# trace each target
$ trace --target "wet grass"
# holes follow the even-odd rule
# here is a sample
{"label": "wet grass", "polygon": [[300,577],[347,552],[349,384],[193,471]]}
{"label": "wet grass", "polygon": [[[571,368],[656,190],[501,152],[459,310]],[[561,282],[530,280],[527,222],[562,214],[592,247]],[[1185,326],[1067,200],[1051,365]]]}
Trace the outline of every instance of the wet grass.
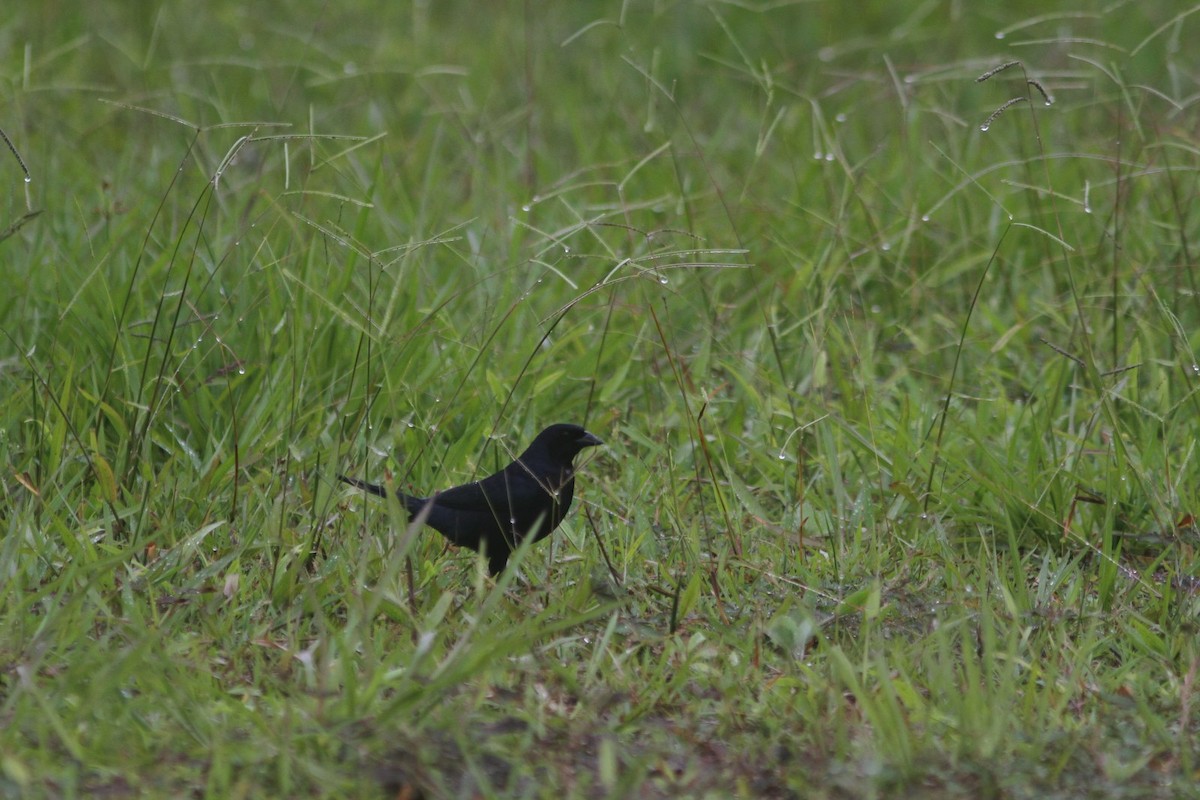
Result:
{"label": "wet grass", "polygon": [[[3,71],[0,229],[3,500],[0,509],[0,792],[8,796],[1187,797],[1196,778],[1198,424],[1195,79],[1184,44],[1200,22],[1193,9],[1087,4],[1057,15],[1031,3],[982,12],[951,4],[593,4],[488,7],[316,5],[20,9],[0,26]],[[335,483],[339,470],[432,491],[496,469],[547,422],[584,422],[608,444],[585,460],[571,520],[495,583],[474,558]]]}

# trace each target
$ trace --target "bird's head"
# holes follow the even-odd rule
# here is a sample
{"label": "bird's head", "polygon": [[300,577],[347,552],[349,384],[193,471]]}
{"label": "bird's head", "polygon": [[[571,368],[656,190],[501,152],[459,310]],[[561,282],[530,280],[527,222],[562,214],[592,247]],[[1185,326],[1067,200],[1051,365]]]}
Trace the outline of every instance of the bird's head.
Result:
{"label": "bird's head", "polygon": [[599,446],[604,444],[599,438],[587,431],[580,425],[561,423],[549,426],[540,433],[531,444],[527,453],[544,453],[557,460],[562,460],[569,464],[578,453],[588,447]]}

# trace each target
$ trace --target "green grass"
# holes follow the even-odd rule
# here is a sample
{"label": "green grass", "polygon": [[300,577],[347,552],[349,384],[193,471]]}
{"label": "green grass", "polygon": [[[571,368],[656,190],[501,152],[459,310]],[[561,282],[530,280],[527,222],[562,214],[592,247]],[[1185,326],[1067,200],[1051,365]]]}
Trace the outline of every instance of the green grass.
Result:
{"label": "green grass", "polygon": [[[0,149],[0,455],[0,795],[19,797],[1193,797],[1199,774],[1197,549],[1200,310],[1194,41],[1200,6],[1079,2],[1060,15],[1037,5],[774,3],[353,4],[21,4],[0,23],[0,124],[18,155]],[[546,423],[585,422],[608,446],[586,458],[571,519],[495,583],[475,559],[335,482],[339,470],[429,491],[496,469]]]}

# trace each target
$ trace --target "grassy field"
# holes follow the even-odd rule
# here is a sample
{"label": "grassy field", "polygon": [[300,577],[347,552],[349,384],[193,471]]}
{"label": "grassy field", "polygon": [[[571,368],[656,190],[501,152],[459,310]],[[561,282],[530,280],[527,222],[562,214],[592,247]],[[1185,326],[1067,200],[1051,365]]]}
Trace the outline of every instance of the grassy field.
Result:
{"label": "grassy field", "polygon": [[[1050,14],[1041,3],[610,3],[15,3],[0,26],[0,232],[0,527],[0,797],[1103,798],[1200,797],[1198,510],[1200,506],[1200,114],[1200,5],[1078,1]],[[571,518],[494,583],[475,557],[335,481],[338,471],[428,492],[494,471],[547,423],[582,422],[607,444],[585,454]]]}

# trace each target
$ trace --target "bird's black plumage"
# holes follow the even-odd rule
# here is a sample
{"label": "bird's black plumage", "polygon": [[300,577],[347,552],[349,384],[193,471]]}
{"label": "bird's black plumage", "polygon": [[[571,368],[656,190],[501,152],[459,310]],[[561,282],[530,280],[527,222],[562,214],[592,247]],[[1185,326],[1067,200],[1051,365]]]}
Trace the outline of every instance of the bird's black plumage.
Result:
{"label": "bird's black plumage", "polygon": [[[496,575],[504,569],[510,554],[523,539],[530,535],[536,541],[546,538],[561,523],[571,505],[574,489],[573,459],[582,449],[603,444],[600,440],[580,426],[572,424],[554,424],[542,431],[516,460],[498,472],[481,480],[445,490],[427,498],[396,493],[413,520],[430,504],[424,523],[437,530],[454,544],[486,552],[491,574]],[[340,480],[378,496],[386,496],[385,487],[340,475]]]}

